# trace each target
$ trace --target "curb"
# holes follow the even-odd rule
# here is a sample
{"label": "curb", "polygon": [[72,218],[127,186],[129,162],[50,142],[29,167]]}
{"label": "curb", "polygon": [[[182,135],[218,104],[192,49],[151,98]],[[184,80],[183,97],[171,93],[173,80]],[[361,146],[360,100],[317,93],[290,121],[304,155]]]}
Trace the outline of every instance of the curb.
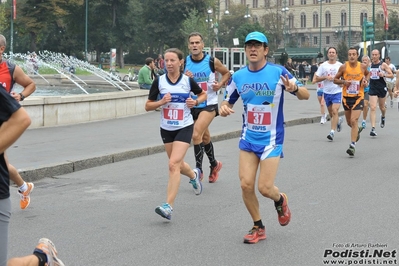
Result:
{"label": "curb", "polygon": [[[155,154],[158,153],[164,152],[164,145],[157,145],[152,147],[130,150],[107,155],[74,161],[70,161],[47,165],[37,168],[18,169],[21,176],[25,181],[36,181],[48,177],[53,178],[57,178],[57,176],[71,173],[87,169],[123,161]],[[213,142],[217,142],[234,138],[239,138],[241,133],[241,129],[234,131],[211,136]],[[285,123],[286,127],[288,127],[305,124],[318,123],[321,116],[316,117],[295,119]],[[342,116],[345,112],[341,111],[338,115]]]}

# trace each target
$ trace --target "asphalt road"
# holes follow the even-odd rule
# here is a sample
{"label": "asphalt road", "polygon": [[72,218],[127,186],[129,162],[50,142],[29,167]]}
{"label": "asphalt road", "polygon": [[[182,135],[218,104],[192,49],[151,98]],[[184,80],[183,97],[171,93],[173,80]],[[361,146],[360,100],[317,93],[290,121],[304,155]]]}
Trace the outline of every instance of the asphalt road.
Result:
{"label": "asphalt road", "polygon": [[[377,128],[378,138],[368,137],[370,127],[364,131],[357,145],[355,158],[350,158],[345,152],[349,144],[349,128],[345,125],[332,143],[326,140],[330,125],[310,124],[286,127],[285,158],[281,160],[276,182],[281,191],[287,193],[292,214],[291,223],[285,227],[279,226],[273,203],[268,199],[260,199],[261,212],[266,226],[267,239],[254,245],[242,244],[242,238],[253,225],[243,203],[237,173],[238,154],[237,139],[226,140],[215,143],[216,157],[224,163],[219,180],[215,184],[204,183],[203,195],[195,196],[187,178],[183,176],[171,222],[154,213],[155,207],[165,200],[167,180],[167,158],[165,153],[159,153],[44,179],[35,182],[31,205],[25,210],[20,210],[16,193],[16,188],[12,187],[12,217],[10,225],[9,257],[30,254],[39,238],[48,237],[55,242],[61,259],[68,265],[232,265],[274,265],[279,266],[326,265],[325,252],[334,252],[340,260],[342,252],[369,250],[368,256],[376,250],[388,251],[388,257],[379,259],[397,259],[393,251],[399,248],[398,229],[398,189],[399,185],[397,152],[399,140],[399,112],[395,109],[388,109],[385,129]],[[193,151],[190,147],[186,157],[189,164],[194,166]],[[352,257],[342,259],[347,264],[357,259]],[[205,158],[204,170],[207,176],[207,162]],[[378,243],[381,247],[371,246]]]}

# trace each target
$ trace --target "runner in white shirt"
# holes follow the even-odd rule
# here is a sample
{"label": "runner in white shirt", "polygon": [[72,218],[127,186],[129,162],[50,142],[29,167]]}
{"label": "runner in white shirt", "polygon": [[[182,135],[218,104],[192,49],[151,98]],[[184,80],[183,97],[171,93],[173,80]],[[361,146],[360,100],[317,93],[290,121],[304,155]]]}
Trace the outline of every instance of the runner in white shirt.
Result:
{"label": "runner in white shirt", "polygon": [[[390,106],[392,109],[393,105],[393,90],[395,86],[396,78],[395,74],[393,78],[385,78],[388,91],[388,92],[390,99]],[[384,60],[387,65],[388,65],[394,75],[396,72],[396,68],[394,64],[392,64],[389,56],[386,56]]]}
{"label": "runner in white shirt", "polygon": [[342,118],[338,114],[339,110],[342,100],[342,87],[333,83],[336,74],[339,68],[343,64],[337,61],[337,51],[335,47],[330,47],[327,51],[328,62],[327,61],[320,65],[317,71],[313,80],[315,82],[323,82],[323,94],[324,98],[329,114],[331,118],[331,130],[327,137],[331,142],[333,140],[336,129],[338,132],[341,130]]}

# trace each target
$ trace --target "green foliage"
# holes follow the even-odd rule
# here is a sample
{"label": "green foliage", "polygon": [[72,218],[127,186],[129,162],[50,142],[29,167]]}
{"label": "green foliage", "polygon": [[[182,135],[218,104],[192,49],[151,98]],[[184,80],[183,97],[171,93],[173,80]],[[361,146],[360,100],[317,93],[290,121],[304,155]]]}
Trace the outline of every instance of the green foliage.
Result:
{"label": "green foliage", "polygon": [[236,37],[240,39],[239,40],[240,44],[244,44],[245,40],[245,38],[250,32],[257,31],[264,33],[266,35],[264,28],[258,23],[247,23],[242,25],[237,29],[236,33]]}
{"label": "green foliage", "polygon": [[343,62],[347,61],[348,57],[348,53],[349,47],[347,46],[347,42],[346,42],[343,40],[338,44],[337,49],[338,57],[338,61]]}

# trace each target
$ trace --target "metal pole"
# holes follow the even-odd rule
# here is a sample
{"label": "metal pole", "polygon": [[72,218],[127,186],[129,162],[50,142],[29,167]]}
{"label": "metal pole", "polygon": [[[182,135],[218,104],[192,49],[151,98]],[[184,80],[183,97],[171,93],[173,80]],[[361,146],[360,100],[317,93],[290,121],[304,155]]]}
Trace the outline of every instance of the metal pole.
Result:
{"label": "metal pole", "polygon": [[348,38],[349,40],[348,45],[349,43],[348,47],[351,47],[351,0],[349,0],[349,27]]}
{"label": "metal pole", "polygon": [[210,32],[210,14],[208,11],[208,47],[211,47],[211,42],[210,37],[211,33]]}
{"label": "metal pole", "polygon": [[[372,17],[373,27],[373,32],[375,35],[375,0],[373,0],[372,7],[372,16],[373,18]],[[371,51],[374,50],[374,40],[375,36],[372,40],[371,38]]]}
{"label": "metal pole", "polygon": [[320,26],[319,41],[319,50],[320,54],[322,52],[321,48],[322,44],[321,41],[322,43],[322,1],[324,0],[319,0],[320,2]]}
{"label": "metal pole", "polygon": [[11,0],[11,17],[10,34],[10,54],[12,58],[13,50],[13,31],[14,31],[13,27],[14,11],[14,2],[15,1]]}
{"label": "metal pole", "polygon": [[87,46],[88,38],[88,0],[86,0],[86,4],[85,17],[85,60],[88,61],[87,53],[88,47],[87,49],[88,44]]}

